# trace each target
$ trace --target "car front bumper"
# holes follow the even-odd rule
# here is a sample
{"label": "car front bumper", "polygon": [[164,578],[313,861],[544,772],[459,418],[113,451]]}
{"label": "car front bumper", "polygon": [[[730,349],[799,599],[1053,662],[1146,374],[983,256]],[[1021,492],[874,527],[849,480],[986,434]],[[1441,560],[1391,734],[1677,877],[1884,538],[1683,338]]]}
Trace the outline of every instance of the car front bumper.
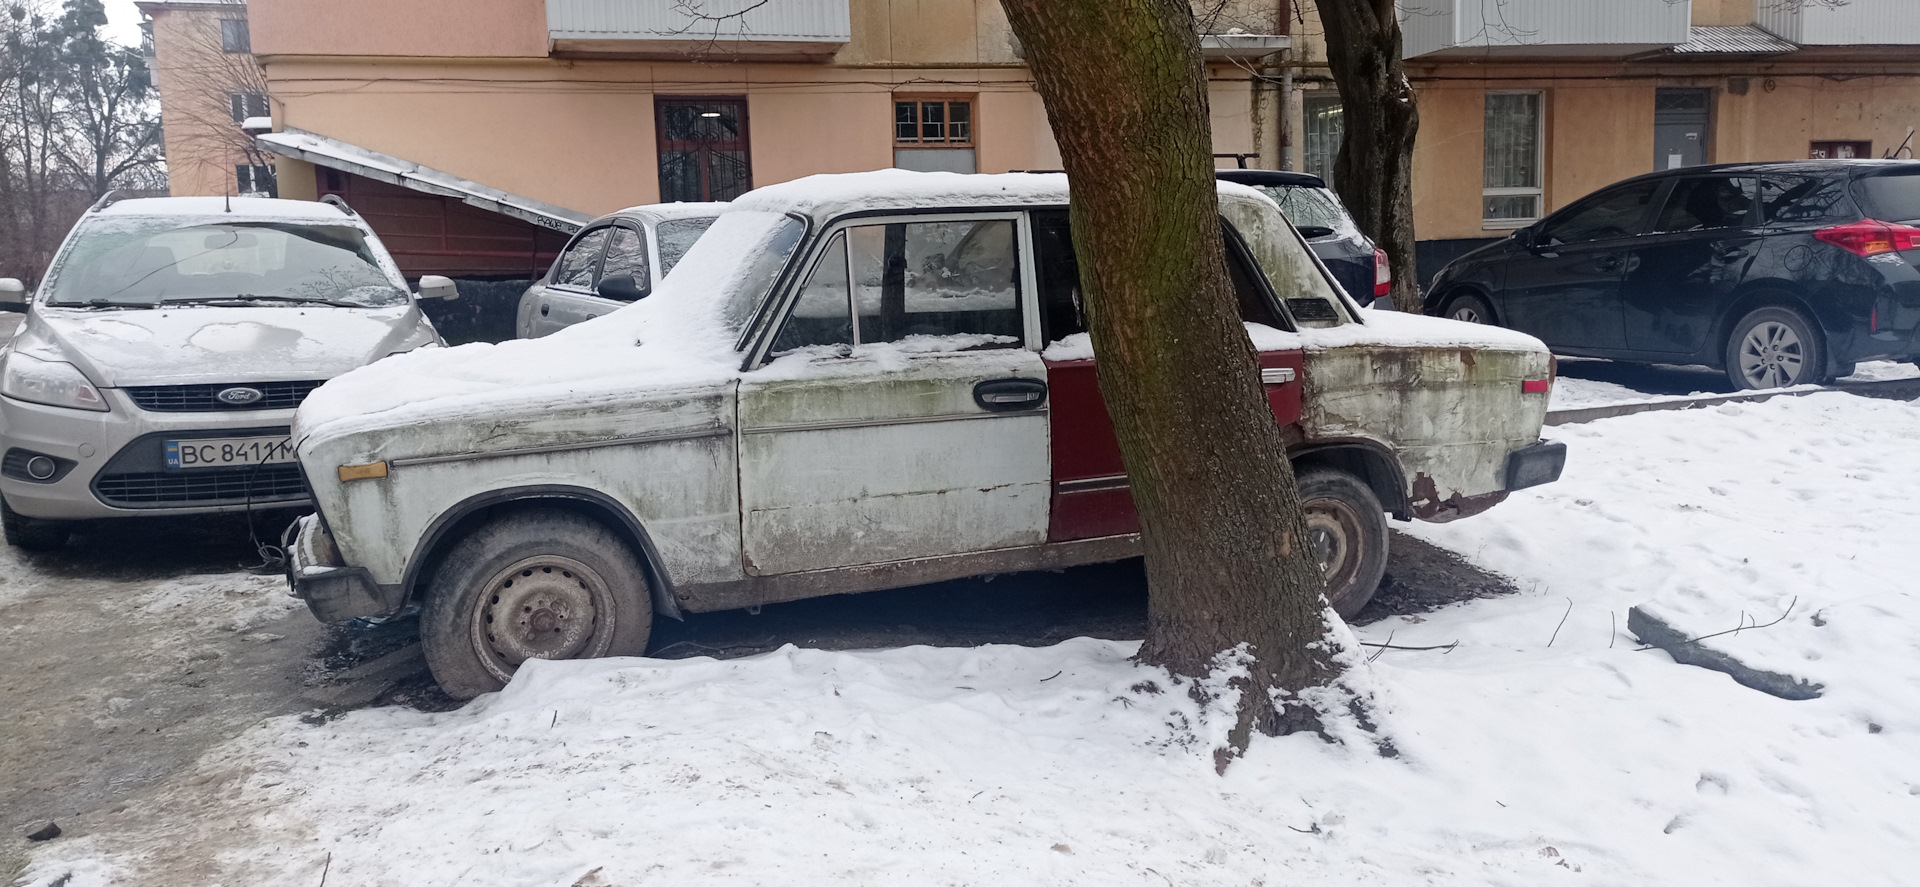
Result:
{"label": "car front bumper", "polygon": [[[293,463],[275,463],[243,476],[215,476],[212,472],[234,472],[233,468],[186,471],[165,469],[162,451],[165,439],[286,435],[294,409],[211,412],[165,412],[141,410],[123,390],[101,389],[110,410],[98,412],[47,406],[0,396],[0,454],[14,454],[19,461],[38,454],[54,458],[62,468],[50,480],[35,480],[11,469],[0,474],[0,492],[11,509],[27,518],[71,520],[162,514],[198,514],[303,504],[308,500]],[[111,479],[120,491],[138,486],[146,492],[112,500],[98,481]]]}
{"label": "car front bumper", "polygon": [[397,612],[404,603],[402,591],[398,586],[385,586],[376,582],[365,568],[345,565],[329,532],[317,514],[307,514],[289,526],[282,539],[282,547],[286,554],[286,568],[292,594],[306,603],[314,616],[322,622],[335,623],[357,618],[384,616]]}

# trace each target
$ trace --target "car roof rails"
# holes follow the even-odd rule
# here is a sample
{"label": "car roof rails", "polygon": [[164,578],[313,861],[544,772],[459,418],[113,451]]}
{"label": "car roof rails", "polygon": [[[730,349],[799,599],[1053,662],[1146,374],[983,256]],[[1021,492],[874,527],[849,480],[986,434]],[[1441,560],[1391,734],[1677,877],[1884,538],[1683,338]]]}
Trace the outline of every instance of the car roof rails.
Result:
{"label": "car roof rails", "polygon": [[357,217],[358,213],[342,199],[339,195],[330,193],[320,197],[320,202],[334,206],[340,209],[346,215],[352,217]]}
{"label": "car roof rails", "polygon": [[129,198],[131,195],[121,189],[110,189],[105,193],[89,208],[88,212],[95,212],[105,209],[120,200]]}

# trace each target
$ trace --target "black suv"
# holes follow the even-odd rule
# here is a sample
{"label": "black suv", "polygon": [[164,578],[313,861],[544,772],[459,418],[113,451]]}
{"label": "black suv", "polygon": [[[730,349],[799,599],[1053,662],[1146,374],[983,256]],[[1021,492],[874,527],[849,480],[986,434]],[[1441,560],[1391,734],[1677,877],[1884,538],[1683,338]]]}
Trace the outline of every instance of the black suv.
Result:
{"label": "black suv", "polygon": [[1505,326],[1538,336],[1559,354],[1652,363],[1695,364],[1722,368],[1739,388],[1769,388],[1820,382],[1852,373],[1856,360],[1911,359],[1920,354],[1920,226],[1920,161],[1800,161],[1700,166],[1636,177],[1603,189],[1508,237],[1454,260],[1437,275],[1425,298],[1426,313]]}

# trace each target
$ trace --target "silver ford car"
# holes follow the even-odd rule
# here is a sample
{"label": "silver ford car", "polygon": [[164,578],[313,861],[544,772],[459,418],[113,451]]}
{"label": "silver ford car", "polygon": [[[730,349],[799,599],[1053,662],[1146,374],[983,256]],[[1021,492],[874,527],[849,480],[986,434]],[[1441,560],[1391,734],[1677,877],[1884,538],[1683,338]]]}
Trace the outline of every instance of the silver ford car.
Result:
{"label": "silver ford car", "polygon": [[[175,198],[113,200],[111,194],[89,210],[68,235],[34,294],[15,279],[0,279],[0,307],[28,313],[15,338],[0,350],[0,511],[8,544],[41,551],[64,545],[75,521],[156,513],[202,513],[301,503],[308,498],[288,441],[288,425],[301,399],[327,379],[393,354],[443,343],[372,229],[345,204],[271,199]],[[454,298],[455,286],[445,277],[422,277],[420,298]]]}

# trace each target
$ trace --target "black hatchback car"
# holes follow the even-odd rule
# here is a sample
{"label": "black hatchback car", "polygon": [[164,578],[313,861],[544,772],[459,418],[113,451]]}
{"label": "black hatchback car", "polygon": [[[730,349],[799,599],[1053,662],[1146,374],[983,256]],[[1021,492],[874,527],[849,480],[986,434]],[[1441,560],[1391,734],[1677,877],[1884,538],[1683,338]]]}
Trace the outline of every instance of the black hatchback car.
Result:
{"label": "black hatchback car", "polygon": [[1216,178],[1257,188],[1276,200],[1287,218],[1305,238],[1311,251],[1326,265],[1336,280],[1359,305],[1368,306],[1375,298],[1389,294],[1391,281],[1385,254],[1359,230],[1335,194],[1319,176],[1287,171],[1236,169],[1216,171]]}
{"label": "black hatchback car", "polygon": [[1920,174],[1920,161],[1797,161],[1699,166],[1636,177],[1603,189],[1502,240],[1447,264],[1430,285],[1424,306],[1429,314],[1505,326],[1538,336],[1558,354],[1651,363],[1694,364],[1722,368],[1739,388],[1768,388],[1823,381],[1852,373],[1856,360],[1914,358],[1920,351]]}

